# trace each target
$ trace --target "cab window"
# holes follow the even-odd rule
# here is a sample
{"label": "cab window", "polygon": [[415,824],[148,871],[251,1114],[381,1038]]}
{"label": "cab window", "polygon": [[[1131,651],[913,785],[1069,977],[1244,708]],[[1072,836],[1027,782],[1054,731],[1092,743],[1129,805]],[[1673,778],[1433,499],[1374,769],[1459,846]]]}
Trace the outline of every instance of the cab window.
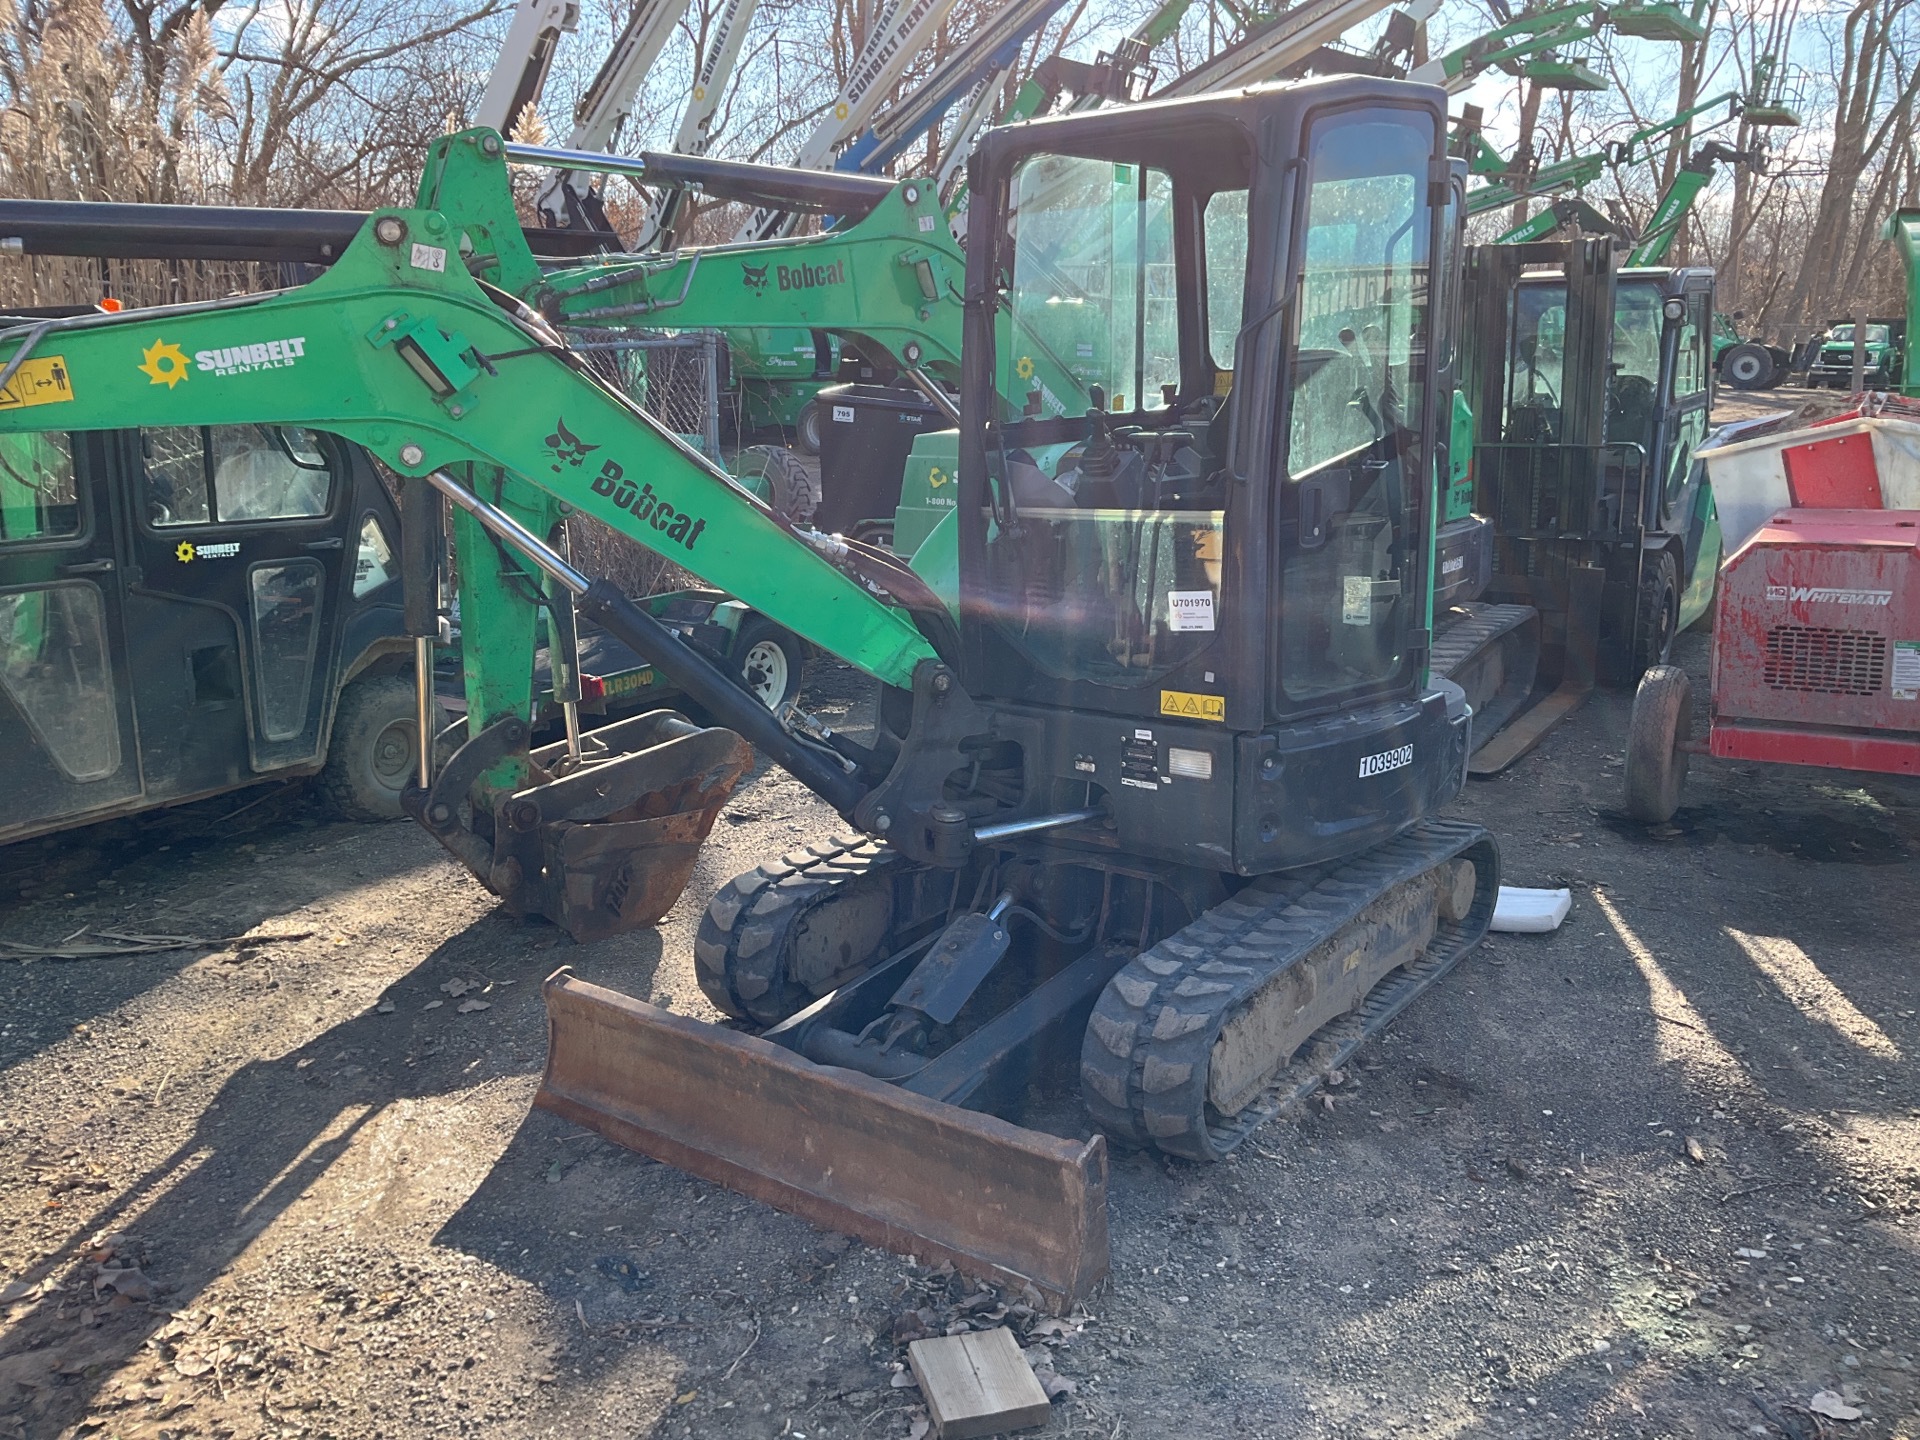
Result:
{"label": "cab window", "polygon": [[1675,372],[1674,399],[1682,399],[1697,395],[1706,390],[1709,371],[1706,353],[1712,322],[1708,295],[1702,291],[1695,291],[1686,296],[1686,306],[1678,341]]}
{"label": "cab window", "polygon": [[328,513],[333,481],[332,469],[314,433],[290,427],[242,426],[155,428],[139,432],[148,524],[158,528],[315,517]]}
{"label": "cab window", "polygon": [[0,435],[0,544],[77,536],[83,527],[70,437],[67,433],[26,431]]}

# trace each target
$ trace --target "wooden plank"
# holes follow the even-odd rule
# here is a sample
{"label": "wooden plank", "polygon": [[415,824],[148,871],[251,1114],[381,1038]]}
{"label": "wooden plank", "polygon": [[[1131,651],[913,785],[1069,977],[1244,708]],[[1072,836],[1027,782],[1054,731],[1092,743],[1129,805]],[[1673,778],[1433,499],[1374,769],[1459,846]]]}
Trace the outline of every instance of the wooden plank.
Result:
{"label": "wooden plank", "polygon": [[938,1440],[963,1440],[1044,1426],[1050,1417],[1051,1404],[1009,1329],[1003,1328],[916,1341],[909,1346],[909,1363],[925,1398]]}

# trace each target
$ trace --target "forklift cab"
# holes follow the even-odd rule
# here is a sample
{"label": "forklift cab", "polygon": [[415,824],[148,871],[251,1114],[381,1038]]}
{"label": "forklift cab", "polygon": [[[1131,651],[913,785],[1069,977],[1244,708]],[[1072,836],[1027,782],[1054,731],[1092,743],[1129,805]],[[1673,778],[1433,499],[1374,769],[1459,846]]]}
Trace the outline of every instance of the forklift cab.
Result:
{"label": "forklift cab", "polygon": [[1701,268],[1616,270],[1610,241],[1476,247],[1468,265],[1477,441],[1475,510],[1494,518],[1497,538],[1491,597],[1534,604],[1545,618],[1549,670],[1562,661],[1570,637],[1580,643],[1574,584],[1601,586],[1592,658],[1614,683],[1632,684],[1647,665],[1665,660],[1674,634],[1706,609],[1721,551],[1710,491],[1695,453],[1706,441],[1713,376],[1713,273]]}
{"label": "forklift cab", "polygon": [[[0,820],[0,842],[218,793],[266,779],[319,772],[346,711],[358,712],[355,733],[373,725],[368,688],[341,699],[348,683],[402,675],[408,648],[401,625],[397,515],[365,452],[331,437],[300,430],[246,425],[70,432],[53,429],[0,435],[0,744],[10,758],[9,801]],[[362,738],[374,750],[353,757],[364,771],[391,747],[384,723]],[[18,379],[0,394],[0,405],[39,404],[30,386]],[[380,703],[399,710],[398,679],[388,679]]]}

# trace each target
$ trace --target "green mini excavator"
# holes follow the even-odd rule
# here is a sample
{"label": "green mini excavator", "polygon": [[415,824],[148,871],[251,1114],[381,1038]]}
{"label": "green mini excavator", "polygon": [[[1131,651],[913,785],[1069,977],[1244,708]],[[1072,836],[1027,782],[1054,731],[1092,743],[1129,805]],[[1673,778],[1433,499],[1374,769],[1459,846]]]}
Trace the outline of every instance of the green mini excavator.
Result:
{"label": "green mini excavator", "polygon": [[[971,159],[956,501],[909,565],[892,552],[797,526],[651,421],[566,344],[549,317],[552,297],[583,292],[580,270],[540,266],[516,223],[501,137],[473,130],[436,141],[416,205],[342,218],[126,215],[121,253],[300,239],[332,262],[311,284],[263,295],[35,323],[0,337],[0,432],[249,423],[330,432],[369,449],[401,476],[409,628],[427,652],[440,593],[436,516],[450,499],[465,640],[468,733],[444,766],[424,747],[408,810],[510,907],[592,937],[658,920],[684,887],[698,846],[756,750],[810,786],[849,828],[734,880],[708,906],[694,956],[701,985],[735,1028],[674,1015],[559,973],[547,985],[552,1045],[539,1103],[682,1167],[895,1249],[1023,1283],[1066,1305],[1104,1274],[1106,1141],[1213,1161],[1303,1095],[1479,942],[1497,894],[1498,851],[1483,829],[1439,816],[1464,783],[1472,715],[1458,688],[1428,675],[1438,474],[1446,474],[1445,358],[1432,345],[1451,188],[1441,89],[1353,76],[1060,117],[991,131]],[[580,574],[554,543],[566,512],[597,518],[866,672],[880,685],[874,733],[856,737],[763,705],[612,584]],[[537,749],[528,726],[537,622],[584,614],[652,661],[718,723],[658,711]],[[998,381],[1022,333],[1053,333],[1100,315],[1083,414],[1002,404]],[[1030,1089],[1064,1064],[1084,1102],[1051,1133],[1013,1123]],[[286,591],[288,559],[196,558],[244,568],[265,603]],[[34,251],[25,212],[0,201],[0,230]],[[104,216],[65,243],[112,247]],[[925,293],[915,266],[900,267],[902,293]]]}

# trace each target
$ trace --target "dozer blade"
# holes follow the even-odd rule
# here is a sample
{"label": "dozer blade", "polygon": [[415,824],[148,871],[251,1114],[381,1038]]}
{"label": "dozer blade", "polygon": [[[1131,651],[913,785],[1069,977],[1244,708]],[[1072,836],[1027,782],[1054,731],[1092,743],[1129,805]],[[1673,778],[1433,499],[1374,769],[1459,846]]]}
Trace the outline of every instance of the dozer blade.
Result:
{"label": "dozer blade", "polygon": [[563,967],[544,986],[550,1029],[547,1068],[534,1103],[642,1154],[891,1251],[940,1261],[1012,1286],[1031,1284],[1047,1306],[1063,1314],[1106,1274],[1109,1262],[1106,1211],[1107,1156],[1103,1137],[1069,1141],[930,1099],[850,1070],[816,1064],[766,1041],[675,1014],[575,978]]}

